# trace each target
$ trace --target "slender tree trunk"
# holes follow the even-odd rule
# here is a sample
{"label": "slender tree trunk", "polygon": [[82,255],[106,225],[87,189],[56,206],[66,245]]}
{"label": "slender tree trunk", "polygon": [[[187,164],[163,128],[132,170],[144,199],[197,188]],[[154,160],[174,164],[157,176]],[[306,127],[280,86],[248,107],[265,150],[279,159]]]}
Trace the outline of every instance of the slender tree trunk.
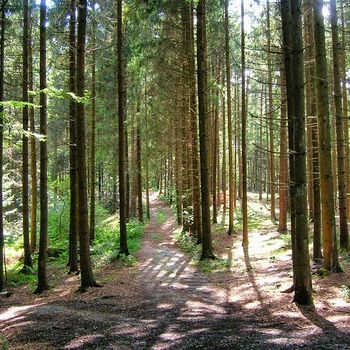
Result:
{"label": "slender tree trunk", "polygon": [[[31,183],[31,215],[30,236],[30,240],[31,250],[32,254],[36,249],[37,239],[37,166],[36,143],[36,138],[34,134],[36,130],[35,125],[35,114],[34,107],[30,107],[29,112],[29,118],[30,130],[32,134],[30,137],[30,161]],[[32,26],[30,23],[29,28],[29,44],[28,51],[29,61],[28,65],[29,83],[29,90],[32,91],[34,90],[33,74],[33,64],[32,41]],[[29,96],[29,102],[32,103],[34,102],[33,96]],[[29,12],[29,19],[31,16]]]}
{"label": "slender tree trunk", "polygon": [[230,42],[229,27],[228,4],[228,0],[225,0],[225,51],[226,73],[226,80],[227,102],[227,108],[228,130],[228,140],[229,162],[229,223],[228,234],[230,235],[234,233],[234,190],[235,192],[234,183],[234,178],[233,155],[233,139],[231,105],[231,74],[230,51],[230,47],[229,40]]}
{"label": "slender tree trunk", "polygon": [[190,18],[188,32],[189,30],[189,77],[190,99],[190,119],[191,139],[192,143],[191,148],[192,152],[191,156],[192,162],[192,189],[193,211],[193,226],[192,230],[199,243],[202,239],[201,226],[201,205],[200,182],[200,168],[198,146],[198,135],[197,114],[196,91],[196,75],[195,58],[194,45],[193,2],[191,2],[189,10],[190,12]]}
{"label": "slender tree trunk", "polygon": [[344,140],[345,148],[345,167],[346,181],[347,203],[347,216],[349,223],[350,221],[350,165],[349,130],[348,102],[348,95],[347,88],[346,71],[347,67],[346,60],[346,32],[345,28],[344,7],[344,1],[342,0],[340,1],[341,15],[341,54],[341,69],[342,91],[343,115]]}
{"label": "slender tree trunk", "polygon": [[265,90],[263,84],[261,88],[260,107],[260,115],[259,136],[259,147],[260,147],[259,152],[258,177],[259,184],[258,186],[259,198],[260,202],[262,200],[263,184],[263,150],[262,152],[263,146],[263,124],[264,104],[264,98]]}
{"label": "slender tree trunk", "polygon": [[136,134],[136,140],[137,162],[137,186],[138,194],[137,192],[138,202],[138,218],[139,222],[143,222],[143,210],[142,189],[142,170],[141,149],[141,129],[139,117],[138,115]]}
{"label": "slender tree trunk", "polygon": [[267,58],[268,74],[268,108],[269,130],[269,147],[270,169],[270,176],[269,180],[270,184],[270,206],[271,208],[270,211],[272,223],[276,221],[275,206],[275,168],[274,145],[274,140],[273,107],[272,84],[272,75],[271,52],[271,39],[270,16],[270,4],[269,0],[267,0],[267,46],[268,54]]}
{"label": "slender tree trunk", "polygon": [[313,4],[314,16],[314,36],[316,60],[317,95],[318,109],[319,145],[320,167],[320,177],[322,225],[324,268],[328,270],[339,271],[340,269],[336,240],[335,209],[333,185],[331,147],[328,94],[328,85],[327,66],[325,44],[325,34],[324,21],[322,12],[323,4],[323,0],[314,0]]}
{"label": "slender tree trunk", "polygon": [[[78,230],[78,216],[77,170],[77,148],[76,109],[77,107],[74,99],[69,99],[69,129],[70,145],[69,149],[70,165],[70,216],[69,239],[69,259],[68,264],[70,273],[78,271],[78,263],[77,248],[78,242],[77,238]],[[70,0],[69,47],[69,90],[76,95],[76,15],[75,17],[76,9],[76,0]]]}
{"label": "slender tree trunk", "polygon": [[341,91],[340,66],[340,45],[338,35],[337,13],[335,0],[330,0],[331,21],[332,35],[333,68],[334,101],[335,111],[337,143],[337,157],[338,179],[339,212],[340,226],[340,247],[347,251],[349,248],[349,237],[347,217],[346,188],[345,157],[345,146],[343,122],[342,96]]}
{"label": "slender tree trunk", "polygon": [[[80,255],[81,283],[80,291],[84,291],[90,287],[98,286],[93,277],[90,254],[90,241],[88,223],[88,211],[87,188],[86,157],[85,114],[85,105],[82,103],[77,103],[77,121],[76,125],[77,129],[77,174],[78,196],[78,227],[79,233]],[[78,17],[77,40],[77,96],[84,97],[85,81],[85,50],[86,28],[87,4],[87,0],[79,0],[78,5]]]}
{"label": "slender tree trunk", "polygon": [[144,95],[145,101],[145,181],[146,201],[146,215],[148,220],[150,220],[150,207],[149,188],[149,156],[148,151],[149,153],[148,144],[148,98],[147,94],[146,85],[145,86],[145,97]]}
{"label": "slender tree trunk", "polygon": [[91,138],[90,143],[91,147],[90,152],[90,213],[90,223],[89,227],[90,233],[90,243],[95,239],[95,203],[96,195],[95,197],[96,175],[96,114],[96,27],[95,10],[94,8],[95,4],[93,0],[92,6],[93,10],[92,19],[92,58],[91,95],[92,100],[91,111]]}
{"label": "slender tree trunk", "polygon": [[127,240],[126,213],[126,185],[125,156],[125,109],[124,100],[125,96],[124,83],[124,66],[123,43],[122,11],[122,0],[117,0],[117,36],[118,75],[118,112],[119,116],[118,120],[119,130],[119,186],[120,214],[120,247],[119,254],[129,255]]}
{"label": "slender tree trunk", "polygon": [[[29,113],[29,107],[27,105],[23,107],[22,114],[23,129],[22,142],[22,204],[23,226],[24,259],[23,264],[24,265],[23,270],[25,271],[28,267],[32,267],[32,262],[29,229],[29,154],[28,150],[29,146],[28,139]],[[28,0],[23,0],[23,53],[22,72],[23,76],[22,87],[22,98],[23,102],[27,103],[29,102],[28,95],[28,76],[29,78],[28,69],[28,65],[29,61],[28,57],[29,37],[29,11]]]}
{"label": "slender tree trunk", "polygon": [[245,43],[244,20],[244,0],[241,0],[241,49],[242,83],[242,99],[241,103],[242,109],[242,148],[242,206],[243,228],[243,238],[242,242],[243,246],[248,246],[248,225],[247,190],[247,158],[246,149],[247,145],[246,138],[247,114],[246,104],[245,67]]}
{"label": "slender tree trunk", "polygon": [[206,0],[199,0],[197,7],[197,57],[198,97],[199,119],[200,162],[201,186],[202,222],[202,247],[201,260],[206,259],[211,259],[215,258],[213,253],[211,233],[210,214],[210,204],[209,191],[210,187],[209,182],[209,160],[208,135],[207,102],[207,68],[206,57],[207,53],[206,38]]}
{"label": "slender tree trunk", "polygon": [[[225,224],[226,214],[226,201],[227,203],[226,196],[226,150],[226,106],[225,95],[223,92],[222,97],[222,196],[223,194],[222,200],[223,210],[222,223]],[[225,86],[225,75],[223,71],[222,74],[222,85]]]}
{"label": "slender tree trunk", "polygon": [[291,173],[291,183],[293,180],[294,188],[290,194],[294,196],[293,211],[293,217],[295,233],[294,240],[292,238],[294,282],[295,293],[294,300],[297,304],[308,305],[312,304],[312,291],[308,247],[308,233],[306,175],[305,117],[304,86],[304,67],[302,33],[302,21],[301,0],[292,1],[288,0],[281,0],[282,17],[283,39],[287,89],[288,113],[288,118],[290,137],[290,150],[294,155],[291,159],[290,169],[292,169]]}
{"label": "slender tree trunk", "polygon": [[281,114],[280,137],[280,164],[279,187],[279,213],[278,232],[287,232],[287,202],[288,178],[287,173],[288,173],[287,140],[287,102],[286,97],[285,74],[283,70],[281,72],[281,94],[282,98],[281,105]]}
{"label": "slender tree trunk", "polygon": [[312,192],[311,200],[313,200],[312,210],[313,218],[313,259],[318,260],[322,258],[321,247],[321,215],[320,192],[319,167],[318,138],[317,115],[316,86],[316,79],[315,81],[316,72],[314,42],[314,28],[313,23],[312,0],[307,0],[304,5],[305,9],[304,13],[305,19],[305,36],[306,46],[305,51],[307,64],[306,67],[306,88],[307,116],[309,119],[309,131],[311,134],[311,146],[309,160],[312,164],[310,168],[312,172],[310,175],[311,180]]}
{"label": "slender tree trunk", "polygon": [[[4,243],[3,216],[3,157],[3,141],[4,117],[3,119],[4,108],[2,104],[0,104],[0,292],[4,290],[5,285],[4,274],[4,252],[5,248]],[[0,102],[4,102],[4,65],[5,61],[4,57],[5,39],[5,27],[6,11],[6,7],[8,0],[2,0],[1,5],[0,42]]]}
{"label": "slender tree trunk", "polygon": [[47,251],[47,247],[48,243],[47,239],[48,231],[48,204],[47,171],[48,154],[47,137],[47,97],[43,90],[47,87],[46,78],[46,15],[47,9],[45,0],[41,0],[40,9],[40,92],[40,133],[45,139],[40,141],[40,236],[39,245],[38,268],[38,281],[35,293],[40,293],[48,289],[47,273],[46,269]]}

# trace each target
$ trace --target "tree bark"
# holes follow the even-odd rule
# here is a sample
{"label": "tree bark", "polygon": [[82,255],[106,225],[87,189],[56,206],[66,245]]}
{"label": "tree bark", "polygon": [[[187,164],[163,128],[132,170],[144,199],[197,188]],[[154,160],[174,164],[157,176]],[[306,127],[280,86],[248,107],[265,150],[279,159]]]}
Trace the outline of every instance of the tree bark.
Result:
{"label": "tree bark", "polygon": [[[69,154],[70,164],[70,216],[69,239],[69,259],[68,264],[70,273],[78,271],[78,264],[77,247],[78,241],[77,237],[78,233],[78,206],[77,199],[78,195],[77,190],[77,147],[76,110],[77,106],[75,101],[72,97],[69,101],[69,134],[70,140]],[[75,12],[76,14],[76,0],[71,0],[70,3],[69,44],[69,90],[74,94],[76,94],[76,19]]]}
{"label": "tree bark", "polygon": [[225,0],[225,51],[226,73],[226,80],[227,102],[227,109],[228,131],[228,140],[229,162],[229,223],[228,234],[230,235],[234,233],[234,190],[235,192],[234,183],[234,178],[233,155],[233,133],[232,129],[231,96],[231,74],[230,51],[230,46],[229,42],[230,38],[229,31],[228,1],[229,0]]}
{"label": "tree bark", "polygon": [[338,18],[336,8],[336,4],[335,0],[330,0],[331,29],[332,33],[333,70],[333,81],[334,95],[333,93],[334,100],[336,127],[337,163],[338,173],[338,189],[340,233],[340,247],[347,251],[349,248],[349,238],[347,214],[346,184],[345,161],[345,145],[343,119],[342,98],[340,72],[340,44],[338,34],[338,26],[337,22]]}
{"label": "tree bark", "polygon": [[127,242],[126,211],[126,182],[125,159],[125,107],[124,100],[125,96],[124,83],[124,66],[123,43],[122,9],[123,0],[117,0],[117,51],[118,65],[117,69],[118,79],[118,110],[119,118],[118,116],[119,136],[119,197],[120,203],[119,207],[120,223],[120,244],[119,255],[124,254],[129,256],[129,251]]}
{"label": "tree bark", "polygon": [[[78,227],[79,233],[80,255],[81,283],[80,291],[84,291],[90,287],[98,286],[93,277],[90,254],[90,242],[88,224],[88,212],[87,189],[86,156],[85,116],[85,104],[81,102],[77,104],[77,121],[76,125],[77,129],[77,174],[78,196]],[[85,51],[86,29],[87,5],[87,0],[79,0],[78,5],[78,17],[77,40],[77,97],[84,97],[85,81]]]}
{"label": "tree bark", "polygon": [[93,12],[92,17],[92,60],[91,91],[92,104],[91,107],[91,137],[90,144],[91,142],[90,157],[90,217],[89,215],[90,223],[89,227],[90,233],[90,244],[95,238],[95,205],[96,197],[95,193],[96,181],[96,48],[96,31],[95,4],[93,0],[92,5]]}
{"label": "tree bark", "polygon": [[48,237],[48,204],[47,171],[48,156],[47,137],[47,98],[46,93],[42,91],[47,87],[46,76],[46,17],[47,9],[45,0],[41,0],[40,9],[40,92],[40,133],[44,139],[40,143],[40,236],[39,245],[38,268],[38,281],[35,293],[40,293],[48,289],[47,273],[46,268]]}
{"label": "tree bark", "polygon": [[[4,108],[2,104],[0,104],[0,292],[4,290],[5,285],[4,274],[4,252],[5,248],[4,243],[3,218],[3,158],[3,141],[4,117],[3,119]],[[6,7],[8,0],[2,0],[1,5],[0,42],[0,102],[4,102],[4,74],[5,62],[4,56],[5,50],[5,27],[6,11]]]}
{"label": "tree bark", "polygon": [[207,61],[206,28],[206,0],[199,0],[197,7],[197,61],[198,97],[199,119],[200,162],[201,188],[202,220],[202,247],[201,260],[215,258],[213,253],[211,233],[210,212],[210,200],[209,195],[210,191],[209,178],[209,165],[208,130],[207,107]]}
{"label": "tree bark", "polygon": [[246,247],[248,246],[248,218],[247,195],[247,153],[246,149],[247,145],[246,138],[247,114],[246,97],[246,92],[245,61],[245,43],[244,20],[244,0],[241,0],[241,54],[242,78],[242,92],[241,102],[242,110],[242,136],[241,140],[242,144],[242,204],[243,230],[243,234],[242,245]]}
{"label": "tree bark", "polygon": [[[28,105],[25,105],[22,110],[22,123],[23,127],[22,142],[22,205],[23,235],[24,251],[23,270],[25,270],[32,267],[32,263],[29,228],[29,144],[28,139],[29,113],[29,109]],[[23,0],[23,50],[22,73],[22,100],[25,104],[29,102],[28,93],[29,79],[28,69],[29,57],[28,53],[29,41],[29,9],[28,0]]]}
{"label": "tree bark", "polygon": [[314,36],[316,60],[317,96],[318,111],[319,143],[320,171],[320,179],[322,218],[323,253],[324,259],[324,269],[336,271],[340,270],[336,240],[335,209],[333,185],[331,145],[329,112],[327,64],[326,58],[325,41],[325,34],[324,21],[322,12],[323,4],[323,0],[314,0],[313,4],[314,16]]}

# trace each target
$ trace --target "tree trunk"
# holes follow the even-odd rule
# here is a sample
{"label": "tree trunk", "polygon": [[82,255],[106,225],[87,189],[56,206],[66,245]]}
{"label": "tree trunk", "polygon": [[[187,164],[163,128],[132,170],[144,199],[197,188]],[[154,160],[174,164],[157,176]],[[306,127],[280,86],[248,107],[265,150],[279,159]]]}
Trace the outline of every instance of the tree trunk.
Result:
{"label": "tree trunk", "polygon": [[138,194],[137,192],[138,202],[138,218],[139,222],[143,222],[143,210],[142,189],[142,170],[141,149],[141,128],[140,123],[139,116],[138,116],[136,132],[136,142],[137,164],[137,186]]}
{"label": "tree trunk", "polygon": [[40,9],[40,92],[40,133],[44,139],[40,143],[40,236],[39,245],[38,268],[38,283],[35,293],[40,293],[43,291],[48,289],[47,273],[46,269],[47,251],[48,239],[47,241],[48,229],[48,204],[47,171],[48,156],[47,135],[47,97],[43,90],[47,87],[46,78],[46,15],[47,9],[45,0],[41,0]]}
{"label": "tree trunk", "polygon": [[311,135],[311,146],[309,160],[312,164],[310,166],[312,173],[310,174],[312,190],[311,190],[313,203],[312,207],[313,221],[313,259],[318,260],[322,258],[321,247],[321,222],[320,191],[319,168],[318,138],[317,115],[316,86],[316,82],[315,78],[316,74],[314,43],[314,32],[312,6],[312,0],[307,0],[305,3],[305,9],[304,13],[305,19],[305,36],[306,46],[305,50],[306,58],[306,90],[307,116],[309,119],[309,127]]}
{"label": "tree trunk", "polygon": [[271,52],[271,40],[270,17],[270,5],[269,0],[267,0],[267,46],[268,54],[267,52],[268,81],[268,109],[269,131],[269,153],[270,175],[269,179],[270,185],[270,213],[272,222],[276,222],[275,205],[275,169],[274,146],[274,131],[273,124],[274,120],[273,111],[272,80],[272,75]]}
{"label": "tree trunk", "polygon": [[230,235],[234,233],[234,190],[235,192],[234,183],[234,178],[233,155],[233,137],[232,124],[231,101],[231,74],[230,51],[230,47],[229,40],[230,42],[229,28],[228,5],[228,0],[225,0],[225,51],[226,73],[226,80],[227,102],[227,109],[228,131],[228,140],[229,162],[229,223],[228,234]]}
{"label": "tree trunk", "polygon": [[[303,80],[303,59],[301,25],[301,4],[300,0],[293,2],[293,7],[291,10],[291,0],[281,0],[281,9],[283,40],[283,48],[285,68],[288,112],[288,131],[290,155],[290,167],[289,165],[290,179],[291,217],[293,272],[293,288],[295,291],[294,301],[300,304],[312,304],[312,292],[310,270],[308,255],[307,204],[306,181],[305,133],[304,99],[303,92],[304,87]],[[299,165],[298,174],[295,170]],[[298,209],[296,205],[298,199]]]}
{"label": "tree trunk", "polygon": [[242,140],[241,138],[242,146],[242,205],[243,229],[243,234],[242,245],[246,247],[248,246],[248,219],[247,196],[247,158],[246,149],[247,145],[246,138],[247,112],[246,104],[245,67],[245,43],[244,20],[244,0],[241,0],[241,54],[242,88],[241,109],[242,117]]}
{"label": "tree trunk", "polygon": [[287,144],[287,104],[286,97],[285,74],[283,70],[281,72],[281,114],[280,137],[280,164],[279,187],[279,213],[278,232],[287,232],[287,202],[288,180],[288,175],[287,177],[288,169]]}
{"label": "tree trunk", "polygon": [[126,186],[125,151],[125,107],[124,100],[125,96],[124,83],[124,66],[123,43],[122,13],[122,0],[117,0],[117,47],[118,65],[117,69],[118,75],[118,112],[119,116],[118,120],[119,132],[119,196],[120,204],[119,208],[120,222],[120,246],[119,255],[122,254],[129,255],[127,240],[126,213]]}
{"label": "tree trunk", "polygon": [[331,0],[330,3],[331,18],[332,40],[333,64],[334,105],[335,107],[337,154],[338,182],[339,210],[340,232],[340,247],[347,251],[349,248],[349,237],[347,217],[346,181],[345,164],[345,145],[344,134],[343,119],[342,98],[341,91],[340,68],[340,45],[338,35],[337,13],[335,0]]}
{"label": "tree trunk", "polygon": [[[81,283],[80,291],[84,291],[90,287],[97,286],[93,276],[90,255],[90,243],[88,223],[88,211],[87,188],[86,159],[85,119],[85,105],[82,103],[77,103],[77,121],[76,125],[77,129],[77,174],[78,196],[78,227],[79,233],[80,255]],[[85,81],[85,50],[86,28],[87,0],[79,0],[78,5],[78,19],[77,42],[77,96],[84,97]]]}
{"label": "tree trunk", "polygon": [[[3,124],[4,120],[3,116],[4,108],[2,104],[0,104],[0,292],[4,290],[5,285],[4,274],[4,252],[5,248],[4,243],[3,218],[3,159],[3,132],[4,126]],[[6,7],[8,0],[2,0],[1,5],[0,42],[0,102],[4,102],[4,65],[5,31]]]}
{"label": "tree trunk", "polygon": [[[36,130],[35,125],[35,114],[34,107],[30,107],[29,112],[29,118],[30,130],[32,134],[30,137],[30,161],[31,183],[31,215],[30,236],[30,240],[31,250],[32,254],[36,249],[37,239],[37,165],[36,142],[36,138],[34,134]],[[30,23],[29,28],[29,44],[28,51],[29,61],[28,65],[29,83],[29,90],[32,91],[34,90],[33,72],[33,63],[32,40],[32,26]],[[29,102],[33,104],[33,96],[29,96]],[[29,18],[32,16],[29,12]]]}
{"label": "tree trunk", "polygon": [[323,253],[324,259],[324,269],[336,271],[340,270],[336,241],[335,208],[334,198],[332,168],[331,145],[328,94],[328,85],[327,66],[325,44],[325,34],[324,21],[322,12],[323,4],[323,0],[315,0],[313,3],[314,17],[314,36],[316,60],[317,94],[318,111],[319,143],[320,171],[320,179],[322,218]]}
{"label": "tree trunk", "polygon": [[[70,273],[78,271],[78,265],[77,246],[78,242],[77,238],[78,230],[78,210],[77,195],[78,197],[77,188],[77,140],[76,136],[77,132],[76,125],[76,108],[77,108],[75,100],[72,97],[69,101],[69,129],[70,145],[69,149],[70,169],[70,216],[69,239],[69,259],[68,264]],[[76,0],[70,0],[69,46],[69,90],[76,95],[76,15],[75,17],[76,9]]]}
{"label": "tree trunk", "polygon": [[[25,271],[28,267],[32,268],[32,262],[29,229],[29,158],[28,145],[29,147],[28,138],[29,114],[29,109],[28,105],[24,105],[22,112],[23,131],[22,138],[22,203],[23,235],[24,251],[23,270]],[[23,44],[22,81],[22,102],[29,103],[28,94],[28,65],[29,61],[28,57],[29,37],[29,11],[28,0],[23,0]]]}
{"label": "tree trunk", "polygon": [[93,0],[92,7],[93,11],[92,18],[92,57],[91,94],[92,102],[91,109],[91,138],[90,143],[91,147],[90,152],[90,204],[90,223],[89,227],[90,233],[90,244],[95,238],[95,199],[96,171],[96,110],[96,45],[96,30],[95,5]]}
{"label": "tree trunk", "polygon": [[207,107],[207,68],[206,57],[207,53],[206,38],[206,0],[199,0],[197,7],[197,59],[198,97],[199,119],[200,162],[201,188],[202,220],[202,247],[201,260],[214,258],[211,235],[210,212],[210,203],[209,166],[208,130]]}

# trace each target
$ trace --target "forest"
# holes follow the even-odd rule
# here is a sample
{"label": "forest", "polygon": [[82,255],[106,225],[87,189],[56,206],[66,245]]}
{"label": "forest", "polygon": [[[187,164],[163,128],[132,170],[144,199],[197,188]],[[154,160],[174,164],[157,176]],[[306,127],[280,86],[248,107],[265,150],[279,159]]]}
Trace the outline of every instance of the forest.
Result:
{"label": "forest", "polygon": [[350,245],[349,238],[350,204],[349,82],[350,76],[350,0],[0,0],[0,350],[15,349],[350,349]]}

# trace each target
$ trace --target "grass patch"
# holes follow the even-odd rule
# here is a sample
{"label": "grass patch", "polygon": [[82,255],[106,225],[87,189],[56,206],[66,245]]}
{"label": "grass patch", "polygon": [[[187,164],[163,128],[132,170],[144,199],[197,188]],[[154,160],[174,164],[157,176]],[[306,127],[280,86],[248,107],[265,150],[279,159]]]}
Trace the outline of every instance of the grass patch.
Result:
{"label": "grass patch", "polygon": [[4,335],[0,333],[0,350],[5,350],[9,349],[10,346],[8,341]]}
{"label": "grass patch", "polygon": [[26,273],[22,273],[22,270],[23,266],[21,262],[17,261],[17,262],[9,266],[7,273],[8,285],[12,286],[16,286],[27,285],[34,288],[36,285],[37,280],[36,279],[37,276],[34,270],[33,271],[29,271]]}
{"label": "grass patch", "polygon": [[157,210],[156,219],[156,223],[160,225],[165,223],[167,220],[167,215],[163,210],[159,210],[158,212]]}
{"label": "grass patch", "polygon": [[152,233],[150,237],[152,240],[157,241],[161,241],[165,238],[164,237],[161,233],[155,232],[156,233]]}
{"label": "grass patch", "polygon": [[342,295],[345,300],[348,301],[350,300],[350,286],[343,285],[340,287],[341,293]]}
{"label": "grass patch", "polygon": [[216,259],[214,260],[207,260],[199,261],[197,264],[201,271],[205,273],[212,273],[217,272],[224,271],[231,267],[232,265],[231,261],[228,259]]}
{"label": "grass patch", "polygon": [[174,237],[176,241],[179,245],[181,250],[186,253],[190,255],[192,258],[199,259],[199,257],[201,250],[201,245],[197,244],[197,239],[194,237],[182,232],[179,232],[174,235]]}

